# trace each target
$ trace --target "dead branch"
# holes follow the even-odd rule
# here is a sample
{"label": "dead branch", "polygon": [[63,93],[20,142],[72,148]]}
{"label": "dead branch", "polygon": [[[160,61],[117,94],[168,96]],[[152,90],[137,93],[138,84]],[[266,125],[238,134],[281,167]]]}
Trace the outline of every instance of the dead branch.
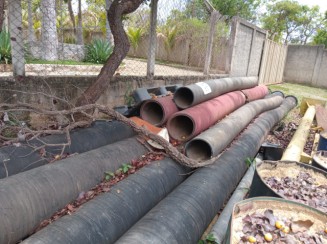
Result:
{"label": "dead branch", "polygon": [[[108,107],[103,105],[97,104],[90,104],[78,107],[73,108],[69,110],[54,111],[50,111],[45,109],[37,108],[32,105],[24,103],[10,104],[2,103],[0,106],[0,111],[17,110],[25,109],[29,111],[53,116],[58,114],[68,116],[72,116],[77,113],[84,113],[87,111],[97,109],[111,118],[120,121],[129,126],[137,133],[145,136],[153,140],[163,147],[167,154],[173,159],[183,165],[194,168],[202,167],[213,163],[217,158],[217,157],[204,162],[199,162],[195,160],[189,158],[180,152],[173,146],[161,137],[157,135],[152,133],[143,127],[139,126],[129,119],[119,113]],[[39,138],[37,139],[45,146],[60,146],[64,147],[69,146],[71,142],[70,139],[69,131],[74,128],[81,125],[85,125],[90,122],[80,121],[82,122],[75,122],[72,124],[65,127],[60,130],[41,130],[33,131],[27,128],[28,136],[35,135],[38,137],[42,134],[62,134],[66,133],[67,143],[57,144],[48,144]],[[86,113],[88,117],[94,119],[92,116]]]}

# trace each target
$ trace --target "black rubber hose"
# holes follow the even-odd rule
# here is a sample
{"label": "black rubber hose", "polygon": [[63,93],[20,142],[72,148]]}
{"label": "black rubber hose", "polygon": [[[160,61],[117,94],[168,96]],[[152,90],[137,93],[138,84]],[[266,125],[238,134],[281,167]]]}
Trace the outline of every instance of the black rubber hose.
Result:
{"label": "black rubber hose", "polygon": [[186,178],[188,170],[167,157],[166,159],[152,163],[120,182],[107,193],[100,196],[83,205],[79,210],[72,215],[63,217],[42,230],[33,235],[22,243],[24,244],[51,243],[79,244],[84,243],[113,243],[162,199]]}
{"label": "black rubber hose", "polygon": [[280,96],[274,96],[269,98],[253,101],[243,106],[230,114],[224,119],[199,135],[186,144],[185,151],[186,155],[190,158],[197,160],[207,160],[214,156],[216,156],[223,151],[242,130],[257,116],[263,112],[269,110],[273,109],[281,105],[283,98]]}
{"label": "black rubber hose", "polygon": [[24,238],[30,233],[44,220],[48,218],[58,210],[62,208],[68,203],[77,198],[80,193],[88,190],[103,180],[105,170],[115,172],[123,163],[127,163],[145,153],[146,151],[145,147],[138,142],[137,138],[133,137],[88,152],[31,170],[0,180],[0,243],[15,243]]}
{"label": "black rubber hose", "polygon": [[[77,153],[81,153],[92,150],[99,147],[113,143],[117,141],[125,139],[135,135],[133,131],[129,126],[117,121],[95,121],[90,127],[86,128],[77,129],[71,132],[70,136],[71,138],[71,145],[65,148],[64,153],[72,154]],[[55,147],[46,147],[45,150],[48,154],[41,158],[40,150],[34,151],[34,148],[41,146],[41,142],[37,140],[29,141],[30,146],[25,143],[23,143],[18,147],[12,145],[0,148],[0,179],[22,172],[47,164],[49,160],[54,158],[54,156],[61,153],[62,148],[61,146]],[[58,144],[67,142],[66,135],[51,135],[41,138],[45,143],[52,144]]]}
{"label": "black rubber hose", "polygon": [[195,172],[139,221],[115,243],[166,243],[172,244],[176,243],[180,244],[184,243],[188,244],[197,242],[208,225],[233,191],[244,174],[247,167],[245,161],[246,158],[253,158],[259,149],[261,144],[268,133],[276,123],[284,117],[290,109],[296,105],[295,99],[288,96],[280,107],[262,114],[245,130],[239,138],[214,164],[200,169]]}

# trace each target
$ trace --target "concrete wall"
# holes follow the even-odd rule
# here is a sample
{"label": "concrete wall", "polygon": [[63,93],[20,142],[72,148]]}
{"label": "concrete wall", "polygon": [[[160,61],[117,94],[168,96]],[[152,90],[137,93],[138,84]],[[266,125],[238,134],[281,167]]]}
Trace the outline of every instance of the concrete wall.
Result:
{"label": "concrete wall", "polygon": [[[96,77],[30,77],[20,78],[20,80],[15,80],[12,78],[0,77],[0,102],[14,103],[19,102],[36,104],[44,108],[51,108],[51,97],[54,96],[61,98],[73,104],[78,96],[88,87],[95,78]],[[125,100],[134,89],[142,87],[156,87],[177,84],[185,85],[200,81],[205,79],[205,77],[195,77],[191,76],[183,77],[171,77],[167,76],[161,77],[157,77],[152,81],[147,80],[145,77],[121,76],[116,76],[111,83],[109,87],[96,103],[98,103],[112,107],[126,104]],[[47,97],[41,94],[45,94],[52,95]],[[58,99],[58,104],[61,104]]]}
{"label": "concrete wall", "polygon": [[[81,61],[84,59],[85,55],[85,50],[83,45],[69,44],[63,43],[59,43],[58,48],[58,54],[59,60],[70,60]],[[41,59],[43,50],[42,51],[42,47],[41,42],[33,42],[30,46],[30,52],[29,54],[31,58],[40,59]]]}
{"label": "concrete wall", "polygon": [[284,73],[284,80],[286,81],[304,84],[310,85],[318,87],[327,87],[327,50],[324,49],[324,46],[316,46],[294,45],[289,45],[287,55],[285,68]]}
{"label": "concrete wall", "polygon": [[[204,67],[206,51],[206,45],[208,37],[204,37],[194,38],[190,39],[185,36],[179,36],[176,38],[176,42],[173,48],[169,53],[164,44],[164,37],[160,32],[157,36],[156,60],[178,63],[187,66],[200,68],[203,69]],[[225,73],[226,58],[228,46],[228,41],[224,38],[214,40],[214,48],[212,53],[211,70],[220,71],[220,73]],[[147,58],[148,54],[149,36],[143,36],[138,46],[137,50],[130,49],[128,55],[129,57]]]}
{"label": "concrete wall", "polygon": [[262,55],[267,32],[252,24],[238,17],[234,17],[232,22],[232,26],[231,35],[229,41],[229,51],[227,61],[227,68],[230,72],[230,76],[258,76],[260,68],[261,60]]}

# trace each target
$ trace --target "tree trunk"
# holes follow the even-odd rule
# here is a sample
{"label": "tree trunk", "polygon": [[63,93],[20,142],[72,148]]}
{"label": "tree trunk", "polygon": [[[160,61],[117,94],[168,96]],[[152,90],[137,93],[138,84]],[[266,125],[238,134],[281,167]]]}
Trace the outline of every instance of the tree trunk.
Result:
{"label": "tree trunk", "polygon": [[77,44],[80,45],[84,45],[83,36],[82,19],[82,13],[81,4],[81,0],[78,0],[78,18],[77,35]]}
{"label": "tree trunk", "polygon": [[30,45],[36,40],[35,35],[33,24],[33,19],[32,4],[32,0],[28,0],[28,34],[29,32],[28,37],[29,45]]}
{"label": "tree trunk", "polygon": [[[109,43],[113,45],[113,41],[112,34],[110,27],[108,17],[106,20],[106,39]],[[113,1],[114,0],[106,0],[106,11],[108,12]]]}
{"label": "tree trunk", "polygon": [[133,12],[139,7],[144,0],[128,0],[126,1],[114,0],[107,14],[108,19],[110,26],[114,39],[114,44],[115,44],[113,52],[108,59],[102,68],[97,78],[83,94],[77,99],[76,106],[78,106],[95,103],[103,93],[108,87],[110,83],[110,80],[121,63],[126,56],[130,48],[130,44],[126,33],[125,32],[122,21],[122,16]]}
{"label": "tree trunk", "polygon": [[5,11],[5,0],[0,0],[0,32],[2,31],[4,20],[5,14],[4,9]]}
{"label": "tree trunk", "polygon": [[73,27],[74,34],[76,35],[76,27],[75,18],[72,7],[72,3],[71,0],[68,0],[67,5],[68,3],[68,8],[69,14]]}
{"label": "tree trunk", "polygon": [[56,24],[56,18],[55,1],[51,0],[41,0],[42,25],[41,33],[42,47],[43,47],[42,54],[42,59],[47,60],[58,60],[58,40]]}

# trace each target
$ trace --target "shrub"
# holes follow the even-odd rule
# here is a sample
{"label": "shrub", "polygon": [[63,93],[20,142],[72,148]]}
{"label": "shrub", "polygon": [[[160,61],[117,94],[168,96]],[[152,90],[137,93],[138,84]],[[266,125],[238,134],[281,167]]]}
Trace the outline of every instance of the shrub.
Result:
{"label": "shrub", "polygon": [[133,54],[135,55],[136,52],[142,37],[144,33],[144,30],[141,28],[128,27],[126,32],[129,39],[131,45],[133,49]]}
{"label": "shrub", "polygon": [[11,45],[9,32],[3,31],[1,32],[0,33],[0,63],[7,63],[5,64],[11,63]]}
{"label": "shrub", "polygon": [[111,54],[113,50],[113,46],[107,41],[102,39],[94,39],[91,44],[86,45],[86,53],[84,61],[87,62],[100,64],[104,64],[107,60],[108,58]]}

